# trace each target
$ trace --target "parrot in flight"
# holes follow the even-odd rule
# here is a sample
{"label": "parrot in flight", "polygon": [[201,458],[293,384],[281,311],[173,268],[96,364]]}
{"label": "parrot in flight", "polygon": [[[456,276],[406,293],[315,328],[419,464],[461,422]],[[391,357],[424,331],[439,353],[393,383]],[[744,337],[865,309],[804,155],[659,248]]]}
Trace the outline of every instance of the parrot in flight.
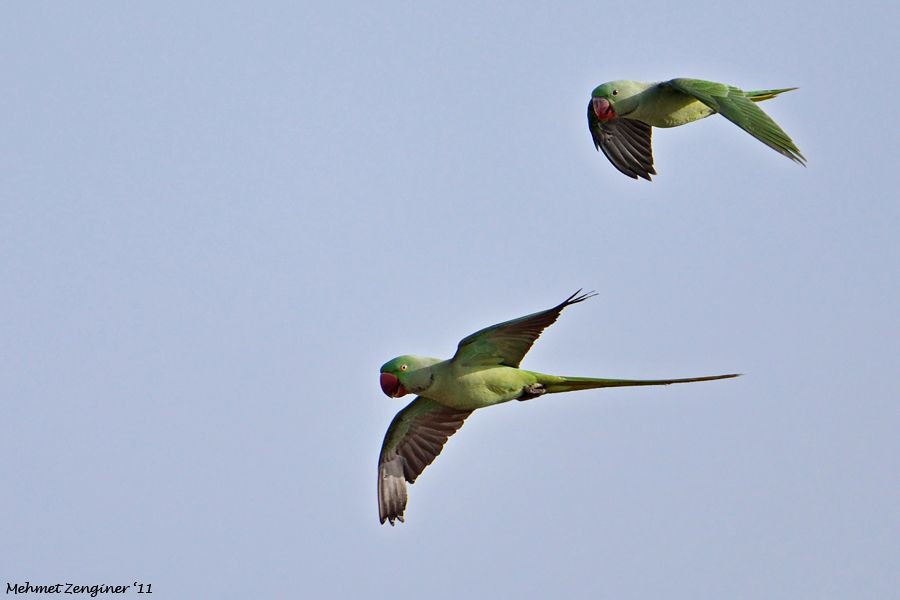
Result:
{"label": "parrot in flight", "polygon": [[596,149],[601,150],[614,166],[628,177],[650,179],[650,175],[655,175],[651,142],[652,127],[677,127],[718,113],[776,151],[804,166],[806,160],[789,136],[765,113],[755,104],[796,88],[788,88],[745,92],[734,86],[696,79],[676,78],[669,81],[650,83],[623,80],[604,83],[594,89],[587,110],[589,129]]}
{"label": "parrot in flight", "polygon": [[385,435],[379,459],[377,488],[380,523],[403,521],[407,500],[406,482],[412,483],[437,456],[448,439],[474,410],[513,400],[525,401],[547,394],[608,387],[662,385],[732,378],[735,374],[675,379],[639,380],[554,376],[518,368],[520,362],[544,329],[555,322],[563,309],[597,295],[579,290],[559,304],[549,309],[488,327],[469,335],[459,342],[456,352],[449,360],[406,355],[389,360],[380,368],[380,386],[387,396],[397,398],[413,393],[418,396],[394,417]]}

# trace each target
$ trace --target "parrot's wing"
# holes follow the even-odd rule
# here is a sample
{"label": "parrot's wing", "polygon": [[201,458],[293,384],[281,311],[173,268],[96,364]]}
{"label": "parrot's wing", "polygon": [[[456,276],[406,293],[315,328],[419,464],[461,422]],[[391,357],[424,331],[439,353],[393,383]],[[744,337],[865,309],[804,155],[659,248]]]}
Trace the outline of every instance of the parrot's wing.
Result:
{"label": "parrot's wing", "polygon": [[470,366],[504,365],[517,368],[522,359],[545,328],[554,323],[563,309],[568,306],[582,301],[595,295],[594,293],[580,294],[581,290],[577,292],[556,306],[552,308],[485,328],[468,336],[459,342],[458,349],[451,360],[455,363]]}
{"label": "parrot's wing", "polygon": [[455,410],[441,405],[425,397],[418,397],[394,417],[386,433],[379,458],[378,489],[379,517],[382,524],[388,519],[393,526],[395,520],[404,521],[404,513],[407,501],[406,482],[413,483],[422,472],[439,454],[448,438],[460,428],[471,411]]}
{"label": "parrot's wing", "polygon": [[634,179],[640,177],[650,181],[650,175],[656,175],[653,165],[651,138],[652,132],[651,126],[643,122],[624,118],[616,118],[601,123],[597,118],[589,101],[587,113],[590,131],[596,148],[602,151],[609,160],[620,172]]}
{"label": "parrot's wing", "polygon": [[737,125],[771,148],[800,164],[805,164],[806,160],[788,135],[743,91],[738,88],[724,84],[694,79],[678,78],[659,84],[663,87],[669,87],[695,98]]}

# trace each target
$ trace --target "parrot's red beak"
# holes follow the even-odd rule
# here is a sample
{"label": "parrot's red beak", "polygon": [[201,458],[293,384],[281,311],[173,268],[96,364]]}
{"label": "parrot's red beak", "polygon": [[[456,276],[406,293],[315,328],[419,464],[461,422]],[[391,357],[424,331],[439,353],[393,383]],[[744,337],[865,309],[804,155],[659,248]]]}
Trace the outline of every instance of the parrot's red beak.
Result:
{"label": "parrot's red beak", "polygon": [[386,395],[395,398],[404,396],[409,392],[401,385],[399,379],[391,373],[383,373],[380,374],[380,382],[381,388]]}
{"label": "parrot's red beak", "polygon": [[616,114],[614,110],[607,99],[603,98],[593,98],[592,101],[593,110],[596,116],[599,121],[607,121],[616,117]]}

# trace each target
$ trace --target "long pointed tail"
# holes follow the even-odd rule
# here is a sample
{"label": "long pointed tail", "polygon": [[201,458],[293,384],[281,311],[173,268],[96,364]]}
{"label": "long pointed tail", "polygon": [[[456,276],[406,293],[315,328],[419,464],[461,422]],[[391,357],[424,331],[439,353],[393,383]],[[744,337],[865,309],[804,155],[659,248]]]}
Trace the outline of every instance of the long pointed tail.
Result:
{"label": "long pointed tail", "polygon": [[759,102],[771,99],[782,93],[798,89],[795,87],[790,87],[790,88],[750,91],[745,92],[747,97],[754,102]]}
{"label": "long pointed tail", "polygon": [[665,385],[716,380],[736,377],[741,374],[729,374],[688,378],[649,380],[612,379],[596,378],[572,377],[561,377],[538,374],[539,381],[549,393],[565,392],[609,387],[645,386]]}

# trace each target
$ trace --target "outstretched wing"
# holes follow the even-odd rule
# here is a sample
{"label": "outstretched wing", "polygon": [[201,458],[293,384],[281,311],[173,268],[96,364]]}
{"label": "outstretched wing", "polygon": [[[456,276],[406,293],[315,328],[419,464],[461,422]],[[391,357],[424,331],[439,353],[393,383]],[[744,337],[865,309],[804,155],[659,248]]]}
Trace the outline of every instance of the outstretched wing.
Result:
{"label": "outstretched wing", "polygon": [[459,344],[452,361],[458,364],[470,366],[480,366],[501,365],[517,368],[522,359],[545,328],[554,323],[563,309],[568,306],[582,301],[597,294],[594,293],[580,294],[581,290],[577,292],[553,308],[485,328],[464,338]]}
{"label": "outstretched wing", "polygon": [[640,177],[651,181],[650,175],[656,175],[653,165],[652,147],[651,140],[652,130],[651,126],[640,121],[623,118],[617,118],[601,123],[597,118],[589,101],[587,112],[589,127],[596,149],[600,149],[613,165],[622,173],[634,179]]}
{"label": "outstretched wing", "polygon": [[743,91],[738,88],[724,84],[694,79],[678,78],[659,84],[663,87],[669,87],[695,98],[737,125],[771,148],[800,164],[805,164],[806,160],[788,135]]}
{"label": "outstretched wing", "polygon": [[388,519],[393,526],[395,520],[404,521],[404,513],[407,501],[406,482],[412,483],[441,451],[448,438],[459,429],[471,411],[457,410],[445,407],[425,397],[418,397],[394,417],[386,433],[379,458],[378,491],[379,517],[382,524]]}

